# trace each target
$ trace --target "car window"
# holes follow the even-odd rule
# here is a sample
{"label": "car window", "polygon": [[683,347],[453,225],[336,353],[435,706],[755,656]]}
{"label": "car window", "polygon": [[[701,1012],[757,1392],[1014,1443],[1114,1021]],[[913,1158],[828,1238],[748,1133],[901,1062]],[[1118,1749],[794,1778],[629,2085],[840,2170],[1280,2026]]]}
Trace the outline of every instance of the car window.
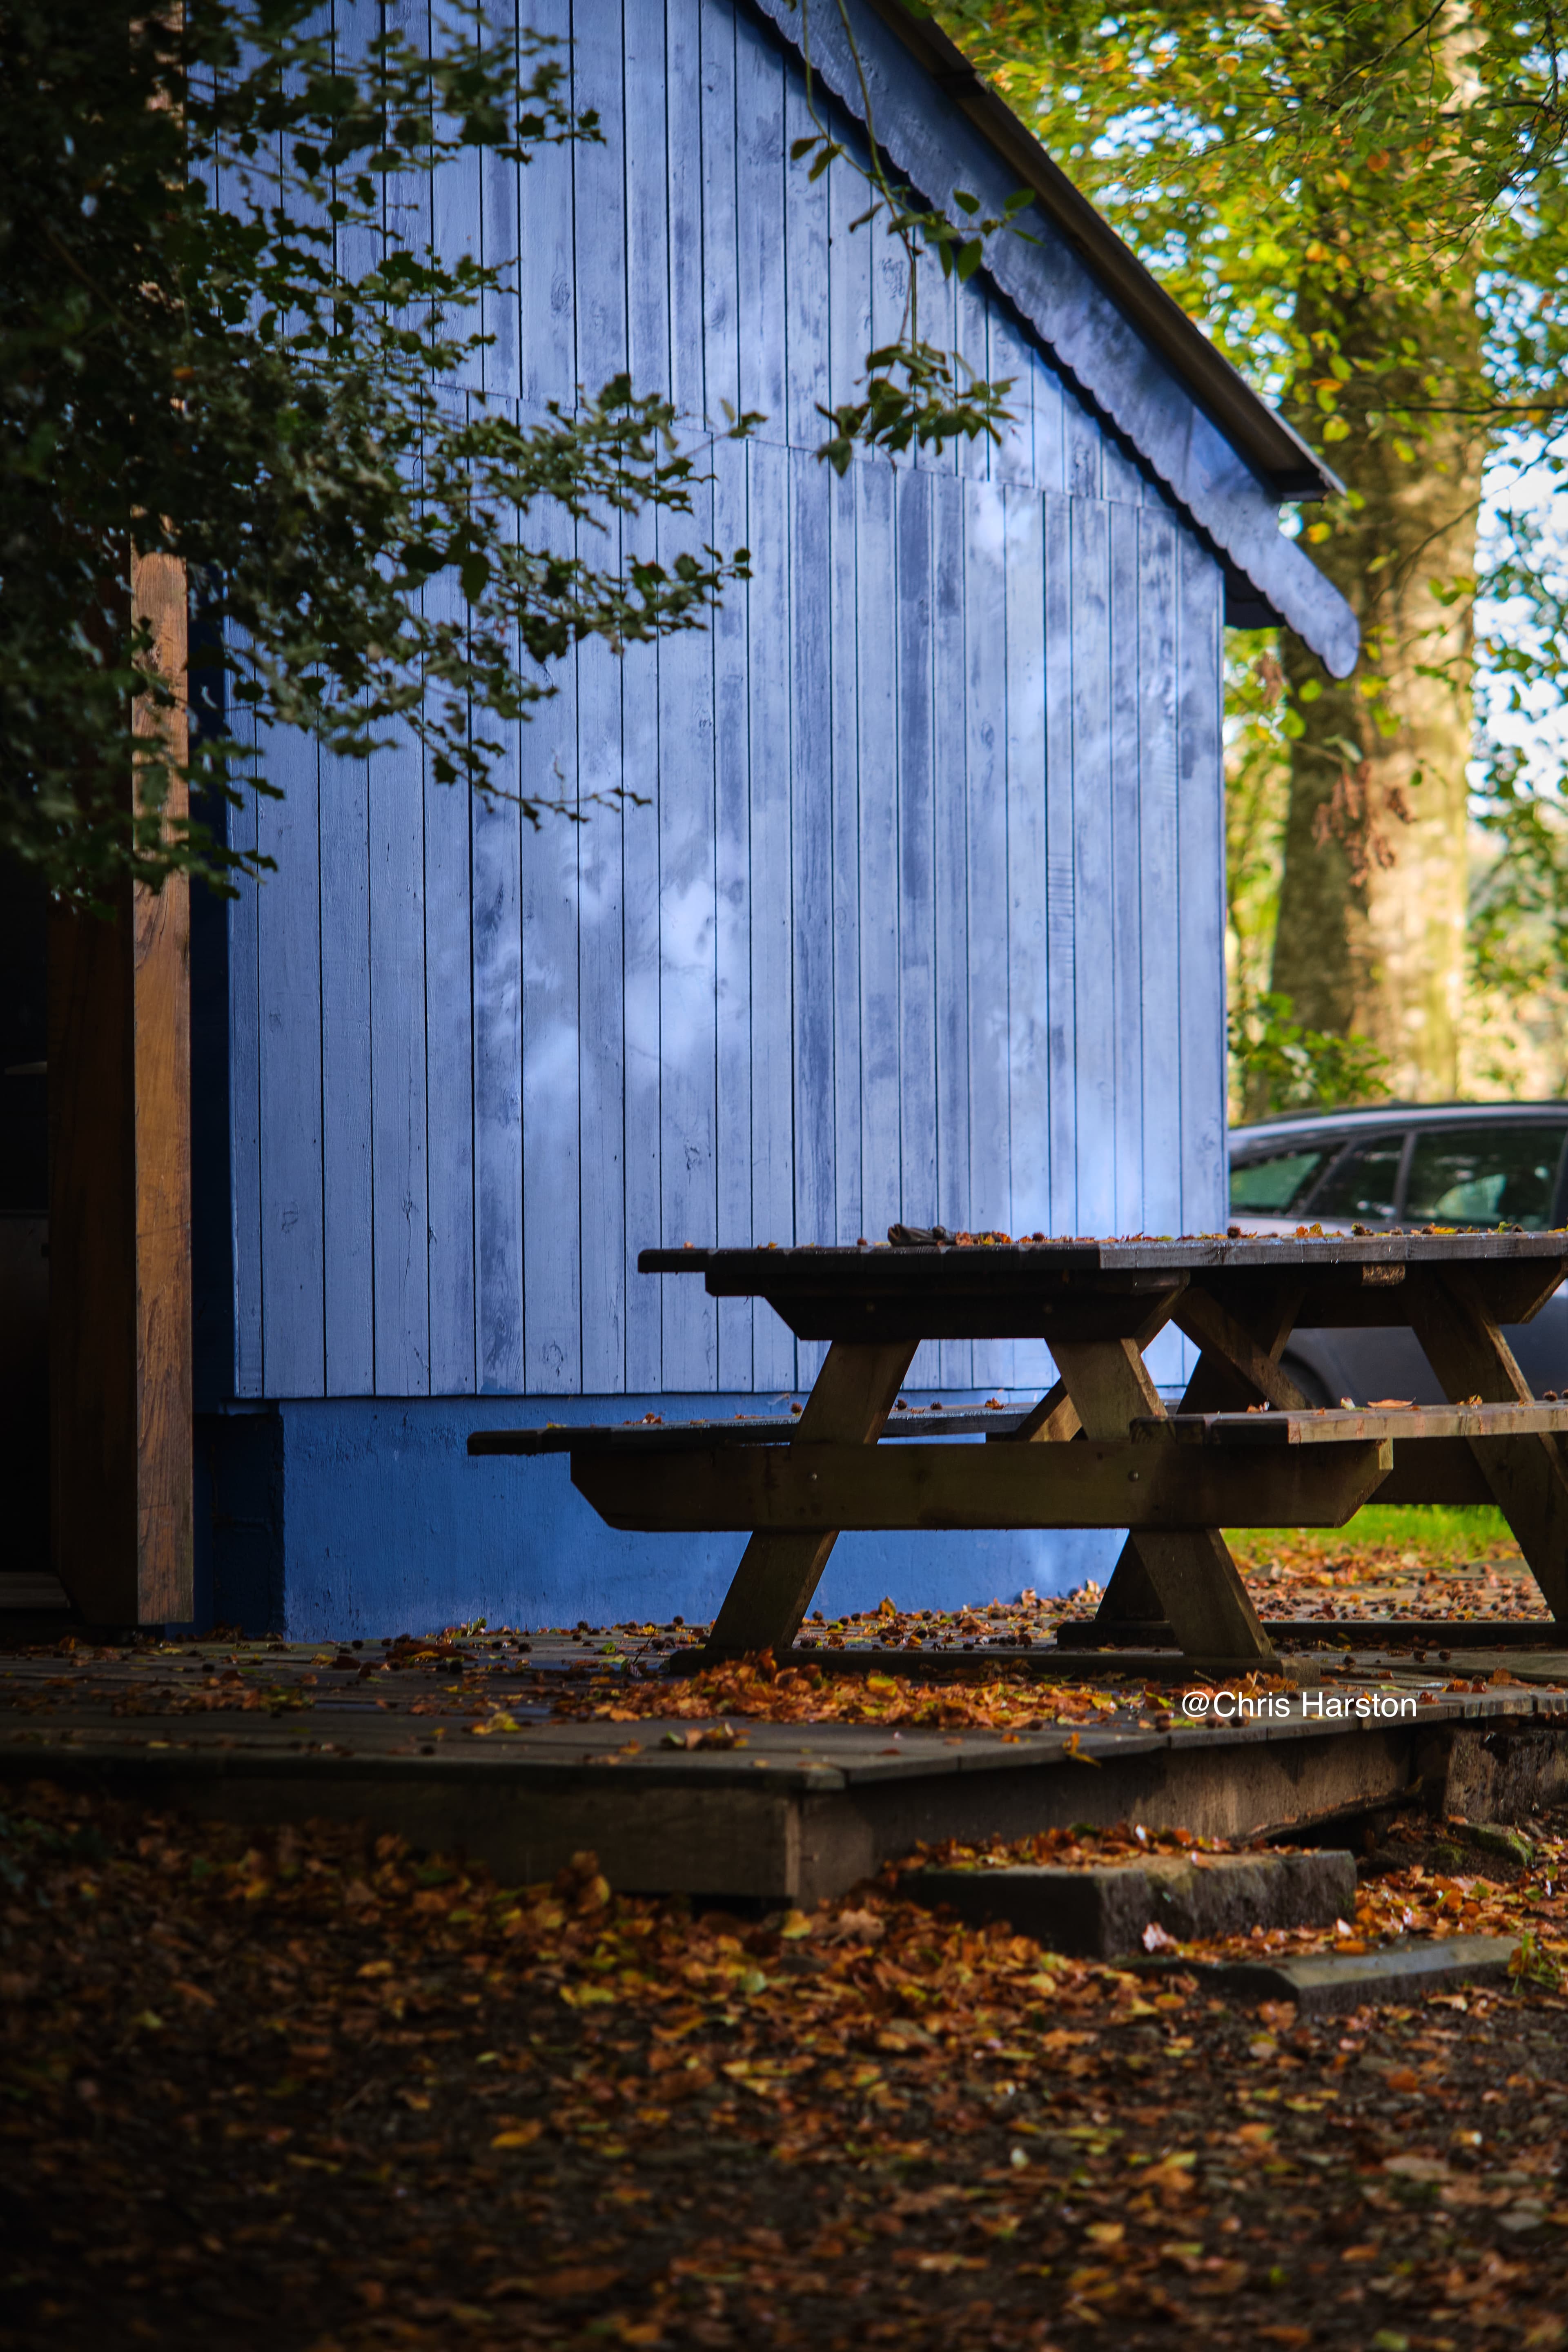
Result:
{"label": "car window", "polygon": [[1314,1218],[1392,1221],[1396,1214],[1397,1183],[1405,1137],[1398,1131],[1374,1137],[1354,1145],[1341,1156],[1311,1197],[1310,1207]]}
{"label": "car window", "polygon": [[1288,1213],[1330,1157],[1328,1146],[1307,1148],[1297,1145],[1232,1164],[1230,1174],[1230,1206],[1233,1213],[1245,1212],[1264,1214]]}
{"label": "car window", "polygon": [[1549,1223],[1564,1129],[1562,1125],[1471,1124],[1418,1133],[1412,1156],[1405,1213],[1411,1223],[1492,1225],[1515,1223],[1528,1230],[1542,1230]]}

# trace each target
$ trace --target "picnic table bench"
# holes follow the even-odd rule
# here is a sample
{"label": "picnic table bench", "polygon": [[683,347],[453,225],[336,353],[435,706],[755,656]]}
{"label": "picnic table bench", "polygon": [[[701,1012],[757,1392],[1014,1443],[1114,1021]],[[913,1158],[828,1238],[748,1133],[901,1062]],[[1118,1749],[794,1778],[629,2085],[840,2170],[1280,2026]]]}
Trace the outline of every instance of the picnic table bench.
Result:
{"label": "picnic table bench", "polygon": [[[1129,1538],[1095,1622],[1108,1633],[1132,1622],[1162,1628],[1194,1666],[1268,1665],[1274,1654],[1219,1529],[1227,1526],[1342,1525],[1363,1502],[1497,1502],[1557,1620],[1568,1622],[1568,1364],[1563,1399],[1531,1397],[1501,1328],[1530,1319],[1568,1274],[1568,1233],[1425,1233],[1333,1235],[972,1241],[896,1227],[888,1245],[643,1251],[643,1273],[702,1278],[710,1296],[763,1297],[799,1338],[829,1343],[822,1369],[799,1415],[475,1433],[470,1454],[569,1453],[574,1484],[613,1527],[641,1531],[745,1531],[750,1537],[709,1642],[714,1658],[792,1646],[838,1533],[847,1529],[1126,1528]],[[1450,1403],[1312,1408],[1280,1368],[1281,1354],[1297,1327],[1394,1324],[1414,1329]],[[921,1339],[1044,1339],[1060,1377],[1026,1410],[899,1411],[898,1399]],[[1167,1413],[1142,1358],[1152,1339],[1172,1323],[1201,1351],[1180,1405]]]}

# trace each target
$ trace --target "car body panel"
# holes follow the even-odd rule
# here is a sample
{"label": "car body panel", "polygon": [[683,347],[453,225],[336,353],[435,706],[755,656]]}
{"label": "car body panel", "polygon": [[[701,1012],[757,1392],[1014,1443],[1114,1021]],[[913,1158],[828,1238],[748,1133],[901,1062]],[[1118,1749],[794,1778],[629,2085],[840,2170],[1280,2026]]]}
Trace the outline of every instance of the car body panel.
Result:
{"label": "car body panel", "polygon": [[[1295,1234],[1303,1223],[1326,1233],[1390,1230],[1400,1224],[1440,1221],[1459,1229],[1510,1223],[1535,1231],[1568,1223],[1568,1102],[1380,1106],[1366,1110],[1299,1115],[1231,1129],[1232,1223],[1247,1232]],[[1404,1327],[1304,1329],[1292,1336],[1282,1364],[1313,1402],[1364,1402],[1395,1394],[1415,1403],[1443,1402],[1443,1392],[1414,1333]],[[1568,1289],[1555,1292],[1529,1323],[1506,1327],[1506,1336],[1532,1392],[1568,1388]]]}

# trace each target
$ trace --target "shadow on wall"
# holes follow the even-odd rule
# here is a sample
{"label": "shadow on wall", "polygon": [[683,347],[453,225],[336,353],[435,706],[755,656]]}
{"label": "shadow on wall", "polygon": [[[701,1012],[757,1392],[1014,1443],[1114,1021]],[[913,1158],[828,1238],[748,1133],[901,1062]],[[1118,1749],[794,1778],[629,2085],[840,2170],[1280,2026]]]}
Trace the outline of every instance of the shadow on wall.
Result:
{"label": "shadow on wall", "polygon": [[[466,1439],[477,1428],[632,1419],[655,1411],[672,1420],[760,1410],[762,1398],[676,1398],[286,1402],[261,1411],[197,1417],[197,1619],[315,1640],[416,1632],[473,1620],[531,1626],[713,1615],[743,1548],[741,1536],[633,1536],[607,1528],[572,1486],[565,1457],[469,1459]],[[1109,1577],[1122,1539],[1114,1530],[844,1535],[836,1548],[815,1604],[832,1615],[875,1607],[886,1593],[910,1609],[1016,1598],[1026,1585],[1047,1594]]]}

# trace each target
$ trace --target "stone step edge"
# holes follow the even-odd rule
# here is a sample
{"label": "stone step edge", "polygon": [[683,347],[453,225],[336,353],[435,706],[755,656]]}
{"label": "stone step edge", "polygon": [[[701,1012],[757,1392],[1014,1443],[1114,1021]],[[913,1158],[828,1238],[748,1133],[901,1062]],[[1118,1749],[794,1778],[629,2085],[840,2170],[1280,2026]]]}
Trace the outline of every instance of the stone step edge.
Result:
{"label": "stone step edge", "polygon": [[1155,1979],[1181,1975],[1197,1979],[1200,1987],[1242,2001],[1292,2001],[1302,2015],[1344,2012],[1370,2004],[1412,1999],[1468,1983],[1492,1984],[1508,1980],[1520,1939],[1505,1937],[1461,1936],[1432,1940],[1411,1940],[1366,1954],[1328,1954],[1265,1960],[1210,1961],[1182,1958],[1141,1958],[1129,1964],[1138,1974]]}
{"label": "stone step edge", "polygon": [[1193,1858],[1162,1852],[1098,1862],[961,1868],[934,1864],[916,1865],[899,1874],[900,1894],[924,1905],[943,1905],[968,1920],[1005,1920],[1015,1931],[1054,1949],[1107,1960],[1141,1957],[1143,1930],[1156,1925],[1186,1941],[1243,1932],[1250,1925],[1281,1927],[1328,1925],[1354,1907],[1355,1859],[1347,1851],[1317,1847],[1300,1853],[1253,1850]]}

